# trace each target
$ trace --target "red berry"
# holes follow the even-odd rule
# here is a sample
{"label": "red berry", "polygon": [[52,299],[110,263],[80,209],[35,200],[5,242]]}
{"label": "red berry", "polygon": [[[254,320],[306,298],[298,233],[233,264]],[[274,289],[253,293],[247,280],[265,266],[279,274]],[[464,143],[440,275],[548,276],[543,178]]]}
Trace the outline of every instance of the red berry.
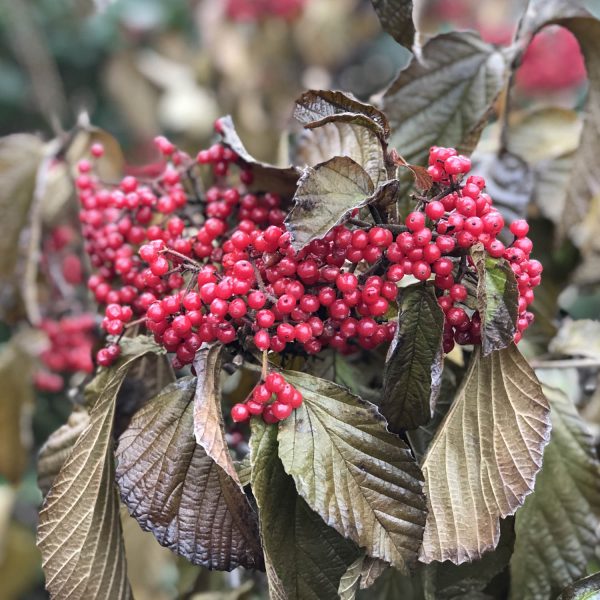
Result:
{"label": "red berry", "polygon": [[250,415],[250,412],[248,408],[245,404],[238,403],[233,406],[231,410],[231,416],[234,422],[243,422],[249,419]]}

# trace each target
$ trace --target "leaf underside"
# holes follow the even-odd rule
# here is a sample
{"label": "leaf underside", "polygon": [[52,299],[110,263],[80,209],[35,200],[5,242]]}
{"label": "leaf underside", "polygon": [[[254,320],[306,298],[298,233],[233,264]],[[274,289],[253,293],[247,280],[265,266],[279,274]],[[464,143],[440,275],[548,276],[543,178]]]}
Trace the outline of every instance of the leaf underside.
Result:
{"label": "leaf underside", "polygon": [[452,405],[429,447],[422,464],[425,477],[429,511],[420,558],[425,563],[448,560],[458,564],[476,559],[497,545],[499,534],[499,519],[513,514],[533,488],[535,477],[541,466],[543,449],[549,439],[550,429],[549,405],[533,372],[514,344],[484,357],[479,349],[475,350],[467,373]]}

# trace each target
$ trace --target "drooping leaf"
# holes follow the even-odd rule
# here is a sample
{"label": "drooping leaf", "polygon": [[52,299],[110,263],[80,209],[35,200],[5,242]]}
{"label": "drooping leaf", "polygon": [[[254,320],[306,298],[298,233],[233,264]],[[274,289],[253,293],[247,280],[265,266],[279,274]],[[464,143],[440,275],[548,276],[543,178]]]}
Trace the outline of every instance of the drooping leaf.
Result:
{"label": "drooping leaf", "polygon": [[219,379],[221,371],[221,354],[224,347],[220,344],[202,347],[197,353],[194,362],[197,379],[197,387],[194,400],[194,433],[196,441],[205,451],[236,483],[241,484],[227,445],[221,408],[221,395],[219,387]]}
{"label": "drooping leaf", "polygon": [[376,581],[390,566],[387,562],[366,555],[361,573],[360,588],[362,589],[366,589],[372,586]]}
{"label": "drooping leaf", "polygon": [[514,273],[506,260],[501,258],[493,258],[488,255],[481,244],[477,244],[471,251],[478,275],[477,296],[477,309],[481,318],[481,346],[484,357],[496,350],[500,350],[512,343],[516,329],[516,324],[518,316],[518,303],[519,293]]}
{"label": "drooping leaf", "polygon": [[251,445],[252,467],[252,490],[259,508],[261,538],[266,556],[284,589],[288,600],[327,600],[335,598],[341,578],[359,553],[358,548],[323,521],[296,492],[294,481],[284,470],[277,452],[277,428],[256,421],[252,424]]}
{"label": "drooping leaf", "polygon": [[382,399],[379,405],[380,412],[385,416],[390,430],[397,433],[407,429],[414,429],[428,422],[431,418],[440,386],[443,366],[441,348],[443,333],[444,315],[437,301],[432,287],[423,285],[419,283],[403,289],[399,300],[400,312],[398,319],[398,332],[396,338],[390,347],[385,367]]}
{"label": "drooping leaf", "polygon": [[238,478],[243,488],[244,487],[251,484],[251,458],[248,453],[242,460],[236,461],[234,463]]}
{"label": "drooping leaf", "polygon": [[230,570],[240,565],[250,568],[262,567],[262,559],[255,516],[239,485],[197,445],[194,437],[193,400],[196,387],[196,378],[187,377],[169,385],[135,414],[127,431],[120,437],[117,452],[117,480],[122,499],[143,529],[152,532],[161,545],[165,546],[194,563],[218,570]]}
{"label": "drooping leaf", "polygon": [[294,167],[279,167],[262,162],[257,160],[249,154],[238,135],[235,129],[231,116],[227,115],[219,119],[218,122],[223,141],[227,145],[247,164],[253,175],[253,182],[249,187],[253,190],[264,191],[266,188],[275,193],[279,193],[285,197],[291,197],[294,193],[299,175],[299,173]]}
{"label": "drooping leaf", "polygon": [[89,412],[82,408],[75,408],[65,424],[52,433],[40,450],[37,465],[38,485],[44,497],[48,492],[54,480],[69,456],[75,443],[81,434],[88,426],[90,422]]}
{"label": "drooping leaf", "polygon": [[585,61],[589,82],[588,92],[584,111],[584,125],[580,143],[573,162],[573,168],[567,190],[568,195],[561,224],[566,232],[582,220],[588,211],[589,202],[597,193],[600,183],[600,141],[600,22],[597,18],[597,13],[590,12],[588,3],[583,0],[535,0],[530,2],[521,29],[523,39],[528,40],[542,27],[552,23],[560,25],[570,30],[578,40]]}
{"label": "drooping leaf", "polygon": [[349,565],[340,580],[338,590],[338,595],[341,600],[355,600],[359,587],[363,566],[366,556],[362,553]]}
{"label": "drooping leaf", "polygon": [[[399,167],[407,169],[413,176],[415,188],[419,191],[422,192],[428,191],[433,186],[433,179],[429,174],[426,167],[419,165],[414,165],[407,162],[405,158],[398,153],[396,149],[392,149],[390,152],[390,160]],[[401,177],[403,184],[406,178]]]}
{"label": "drooping leaf", "polygon": [[549,406],[534,373],[513,343],[506,348],[484,356],[479,348],[474,351],[468,371],[449,411],[431,443],[422,463],[429,509],[420,559],[426,563],[449,560],[457,564],[477,559],[497,545],[500,531],[499,519],[513,514],[532,490],[535,477],[541,466],[543,449],[549,439],[550,429]]}
{"label": "drooping leaf", "polygon": [[371,105],[363,103],[347,93],[338,91],[316,90],[310,90],[303,93],[295,102],[294,118],[306,126],[317,127],[327,122],[330,118],[343,115],[347,122],[355,122],[356,124],[372,128],[381,138],[386,138],[390,132],[389,125],[386,115]]}
{"label": "drooping leaf", "polygon": [[562,323],[556,335],[550,343],[549,348],[550,352],[561,355],[587,357],[593,359],[600,359],[600,321],[585,319],[574,320],[568,319]]}
{"label": "drooping leaf", "polygon": [[317,513],[330,525],[365,549],[369,555],[386,561],[405,571],[414,563],[420,545],[425,513],[421,474],[407,446],[397,437],[387,431],[385,422],[374,406],[333,383],[304,373],[285,371],[284,377],[303,394],[304,404],[279,426],[279,453],[286,472],[294,478],[298,492]]}
{"label": "drooping leaf", "polygon": [[410,50],[414,42],[415,34],[415,27],[412,16],[413,10],[413,5],[412,0],[372,0],[373,7],[378,16],[384,31],[392,36],[396,41]]}
{"label": "drooping leaf", "polygon": [[346,121],[338,116],[334,115],[331,121],[302,132],[297,141],[295,152],[295,163],[308,166],[313,166],[325,162],[334,157],[348,157],[358,164],[367,172],[375,188],[389,178],[387,171],[383,146],[380,138],[373,128]]}
{"label": "drooping leaf", "polygon": [[435,37],[424,46],[421,59],[415,56],[385,93],[383,110],[390,120],[392,131],[390,145],[396,147],[409,163],[425,164],[430,145],[436,145],[455,147],[467,152],[472,151],[477,141],[483,124],[487,119],[491,107],[505,80],[506,62],[502,54],[472,33],[450,33]]}
{"label": "drooping leaf", "polygon": [[[550,402],[553,429],[551,439],[544,452],[543,465],[535,483],[535,490],[515,516],[516,541],[511,566],[511,598],[522,600],[540,600],[555,596],[561,589],[585,575],[588,562],[594,557],[600,534],[600,465],[590,433],[569,397],[559,388],[544,387],[544,391]],[[539,371],[541,381],[545,380],[544,371]]]}
{"label": "drooping leaf", "polygon": [[0,138],[0,211],[3,221],[2,229],[3,233],[0,242],[0,278],[6,278],[11,275],[17,259],[20,233],[25,224],[33,196],[36,179],[36,173],[43,154],[43,143],[38,137],[28,134],[15,134]]}
{"label": "drooping leaf", "polygon": [[102,370],[96,378],[95,389],[100,390],[91,410],[89,423],[77,439],[70,454],[55,479],[42,507],[38,529],[38,546],[41,552],[47,588],[52,598],[66,598],[97,599],[114,598],[118,600],[132,598],[127,578],[124,548],[122,542],[118,495],[114,482],[114,460],[112,450],[115,401],[119,389],[131,365],[146,353],[160,351],[147,337],[131,340],[122,340],[122,356],[114,367]]}
{"label": "drooping leaf", "polygon": [[352,209],[363,205],[368,201],[374,190],[373,183],[364,169],[349,157],[335,157],[314,167],[307,167],[299,181],[298,188],[294,197],[295,205],[286,220],[287,229],[292,233],[292,245],[298,251],[314,239],[323,237],[330,229],[339,224]]}

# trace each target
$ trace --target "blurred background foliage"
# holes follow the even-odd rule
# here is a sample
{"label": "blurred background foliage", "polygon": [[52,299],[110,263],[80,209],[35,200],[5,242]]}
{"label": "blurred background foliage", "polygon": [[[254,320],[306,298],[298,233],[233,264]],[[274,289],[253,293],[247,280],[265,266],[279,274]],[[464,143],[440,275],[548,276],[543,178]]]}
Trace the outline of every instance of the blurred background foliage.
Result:
{"label": "blurred background foliage", "polygon": [[[122,148],[129,173],[146,172],[157,159],[151,140],[162,133],[192,153],[211,142],[215,117],[232,113],[242,140],[258,159],[286,163],[286,129],[290,128],[293,100],[306,88],[343,89],[364,100],[381,91],[410,58],[410,53],[382,32],[369,0],[279,0],[284,7],[278,15],[276,1],[242,0],[6,0],[0,3],[0,134],[35,133],[49,141],[73,127],[81,113],[87,113],[90,122],[115,136]],[[600,319],[600,196],[596,197],[569,236],[561,226],[567,172],[581,132],[581,110],[586,88],[585,70],[576,41],[567,31],[554,28],[535,39],[516,78],[511,111],[510,150],[528,159],[533,167],[516,184],[496,173],[490,193],[511,215],[529,213],[537,257],[545,264],[545,276],[535,304],[537,322],[522,344],[531,356],[542,356],[564,317]],[[28,373],[35,369],[35,349],[45,341],[22,325],[24,311],[5,288],[0,296],[0,600],[47,598],[34,534],[41,496],[35,478],[36,453],[50,433],[64,423],[72,405],[64,394],[35,392]],[[243,573],[210,573],[180,561],[124,515],[126,544],[134,596],[139,600],[158,600],[181,597],[199,600],[230,600],[265,597],[260,578],[246,581]],[[523,0],[431,0],[421,3],[422,30],[432,34],[453,29],[476,29],[486,41],[503,46],[510,43]],[[598,436],[600,396],[597,390],[597,369],[578,371],[584,392],[581,403]],[[492,123],[485,132],[474,159],[483,172],[498,149],[498,126]],[[585,332],[571,331],[572,354],[600,358],[600,348],[586,348]],[[6,183],[1,206],[17,201]],[[11,228],[4,219],[1,232],[10,242]],[[0,155],[0,167],[17,158]],[[27,208],[17,220],[27,217]]]}

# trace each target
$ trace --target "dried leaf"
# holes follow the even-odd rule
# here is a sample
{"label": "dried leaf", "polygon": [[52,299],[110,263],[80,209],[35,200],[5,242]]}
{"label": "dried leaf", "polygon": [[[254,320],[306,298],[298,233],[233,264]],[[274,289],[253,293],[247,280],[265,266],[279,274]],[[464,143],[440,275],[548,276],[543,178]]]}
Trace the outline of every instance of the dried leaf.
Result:
{"label": "dried leaf", "polygon": [[[511,598],[522,600],[545,600],[556,595],[561,589],[585,575],[588,563],[594,557],[600,529],[600,466],[592,438],[571,400],[562,390],[544,386],[544,391],[550,402],[553,428],[550,442],[545,450],[542,469],[537,477],[534,492],[515,516],[516,542],[511,564]],[[541,381],[545,380],[544,371],[539,371]]]}
{"label": "dried leaf", "polygon": [[584,578],[567,587],[557,598],[557,600],[597,600],[600,593],[600,573],[596,573]]}
{"label": "dried leaf", "polygon": [[250,568],[261,568],[262,562],[256,520],[248,501],[237,483],[196,444],[193,429],[193,400],[197,381],[189,376],[169,385],[135,414],[127,431],[120,437],[116,455],[118,461],[116,476],[122,499],[143,530],[152,532],[160,543],[193,563],[220,570],[230,570],[240,565]]}
{"label": "dried leaf", "polygon": [[560,355],[575,356],[583,357],[600,360],[600,321],[596,321],[588,319],[573,320],[569,319],[563,322],[556,336],[550,343],[549,348],[550,352]]}
{"label": "dried leaf", "polygon": [[340,580],[337,592],[340,600],[355,600],[359,586],[364,562],[366,557],[364,553],[362,553],[347,568]]}
{"label": "dried leaf", "polygon": [[478,275],[477,294],[477,309],[481,318],[481,346],[484,357],[496,350],[501,350],[513,342],[518,315],[518,303],[519,293],[515,275],[506,259],[491,258],[480,243],[472,248],[471,252]]}
{"label": "dried leaf", "polygon": [[444,321],[444,315],[437,301],[432,287],[419,283],[403,289],[400,299],[400,313],[398,319],[398,330],[396,338],[390,347],[384,373],[384,385],[379,410],[386,418],[390,431],[399,433],[406,429],[414,429],[426,423],[431,419],[441,381],[442,369],[442,353],[441,349]]}
{"label": "dried leaf", "polygon": [[387,431],[385,422],[374,406],[333,383],[300,372],[284,371],[285,378],[302,392],[305,403],[279,426],[279,453],[285,469],[294,479],[298,492],[317,513],[330,525],[365,549],[369,555],[385,560],[405,571],[414,563],[420,545],[425,513],[420,472],[407,446],[397,437]]}
{"label": "dried leaf", "polygon": [[328,600],[335,597],[342,575],[359,553],[358,548],[326,524],[297,493],[293,479],[285,472],[277,453],[277,429],[256,421],[252,425],[251,445],[252,467],[252,489],[259,508],[261,536],[267,558],[283,587],[287,600]]}
{"label": "dried leaf", "polygon": [[128,371],[134,362],[146,353],[158,351],[158,347],[145,338],[122,341],[122,356],[115,366],[101,371],[97,378],[96,388],[101,390],[90,414],[90,422],[78,438],[46,497],[40,515],[38,530],[38,546],[42,554],[42,562],[46,578],[46,586],[52,598],[75,598],[84,600],[129,599],[131,594],[126,574],[125,554],[122,542],[118,495],[114,485],[113,428],[116,395]]}
{"label": "dried leaf", "polygon": [[492,46],[482,42],[474,33],[450,33],[435,37],[424,46],[421,59],[415,56],[385,93],[383,110],[388,115],[393,132],[389,142],[412,164],[426,164],[429,147],[433,145],[456,147],[463,151],[470,152],[477,143],[482,123],[487,119],[490,108],[504,84],[506,73],[506,62],[503,55]]}
{"label": "dried leaf", "polygon": [[425,477],[429,511],[420,558],[425,563],[448,560],[458,564],[477,559],[497,545],[500,531],[499,519],[513,514],[532,490],[536,475],[541,466],[543,449],[548,441],[550,432],[549,406],[535,375],[513,343],[505,349],[483,356],[479,348],[474,351],[469,369],[450,409],[425,455],[422,466]]}

